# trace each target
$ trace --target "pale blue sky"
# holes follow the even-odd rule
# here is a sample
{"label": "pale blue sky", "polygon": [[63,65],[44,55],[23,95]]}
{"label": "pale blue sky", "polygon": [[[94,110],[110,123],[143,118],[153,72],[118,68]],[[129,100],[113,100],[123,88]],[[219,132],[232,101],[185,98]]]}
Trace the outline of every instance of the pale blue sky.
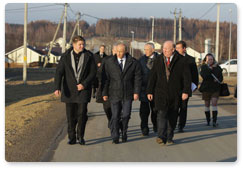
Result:
{"label": "pale blue sky", "polygon": [[[204,19],[214,21],[216,21],[217,11],[217,5],[213,3],[89,3],[69,3],[70,7],[68,9],[68,20],[75,20],[76,18],[75,13],[79,11],[79,12],[91,15],[96,17],[103,18],[125,17],[138,18],[150,18],[150,16],[155,16],[155,18],[169,18],[173,19],[174,15],[170,13],[174,11],[176,7],[178,13],[180,8],[182,9],[182,16],[187,18]],[[45,3],[29,3],[28,21],[39,20],[48,20],[58,22],[60,17],[63,10],[63,4]],[[23,24],[24,20],[24,3],[10,3],[5,5],[5,22],[10,23],[14,23]],[[232,3],[221,3],[220,14],[220,21],[230,21],[229,13],[229,9],[232,8],[232,21],[237,24],[237,6]],[[97,19],[92,18],[87,16],[83,16],[82,19],[86,20],[89,24],[96,23]]]}

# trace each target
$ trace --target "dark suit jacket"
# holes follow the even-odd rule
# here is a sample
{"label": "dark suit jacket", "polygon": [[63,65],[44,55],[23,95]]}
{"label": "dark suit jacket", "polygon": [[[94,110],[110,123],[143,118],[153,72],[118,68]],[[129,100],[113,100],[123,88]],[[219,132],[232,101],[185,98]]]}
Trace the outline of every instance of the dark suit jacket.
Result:
{"label": "dark suit jacket", "polygon": [[[198,70],[195,62],[195,58],[187,54],[183,57],[185,57],[187,63],[188,63],[191,74],[191,79],[193,83],[197,86],[198,86],[199,79],[198,74]],[[190,92],[189,94],[190,98],[192,96],[192,92]]]}
{"label": "dark suit jacket", "polygon": [[[139,99],[141,100],[139,101],[148,102],[146,91],[147,87],[147,85],[149,77],[150,70],[147,66],[148,58],[146,55],[143,55],[139,60],[140,65],[141,63],[142,77],[142,85]],[[159,54],[155,52],[154,51],[154,56],[153,61],[157,58]]]}
{"label": "dark suit jacket", "polygon": [[151,70],[147,88],[147,94],[153,94],[155,103],[155,109],[157,110],[168,111],[168,107],[173,108],[176,110],[178,109],[182,93],[187,93],[188,95],[191,89],[191,73],[190,75],[189,67],[185,61],[185,58],[181,55],[176,52],[175,52],[174,56],[170,64],[171,66],[170,76],[168,82],[166,76],[166,71],[164,61],[164,57],[162,53],[154,62],[154,64],[152,70]]}
{"label": "dark suit jacket", "polygon": [[[68,50],[62,55],[56,70],[55,81],[55,90],[60,90],[62,89],[61,101],[63,102],[70,103],[85,103],[90,102],[91,96],[91,84],[96,74],[96,68],[94,60],[93,55],[89,50],[84,49],[84,59],[83,66],[82,70],[80,74],[80,80],[77,84],[71,62],[71,54],[72,48],[71,48]],[[76,85],[81,83],[84,87],[84,90],[78,91]]]}
{"label": "dark suit jacket", "polygon": [[125,55],[126,59],[125,66],[123,72],[121,70],[118,62],[117,57],[111,57],[106,60],[105,65],[104,72],[105,70],[105,76],[103,83],[104,88],[102,94],[104,96],[108,96],[111,102],[115,102],[125,100],[133,100],[133,94],[139,94],[141,87],[141,70],[140,65],[136,59],[135,59],[131,56],[127,54]]}

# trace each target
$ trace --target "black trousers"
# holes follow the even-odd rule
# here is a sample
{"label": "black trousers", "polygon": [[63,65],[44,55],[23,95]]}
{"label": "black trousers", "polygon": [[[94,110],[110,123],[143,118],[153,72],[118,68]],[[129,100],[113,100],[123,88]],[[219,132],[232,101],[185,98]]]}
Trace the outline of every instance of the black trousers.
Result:
{"label": "black trousers", "polygon": [[178,114],[178,109],[176,110],[172,108],[165,111],[159,110],[157,115],[158,137],[162,139],[166,144],[167,140],[172,140],[174,136],[174,128],[175,130]]}
{"label": "black trousers", "polygon": [[179,117],[178,122],[179,120],[178,128],[182,128],[182,129],[184,128],[186,124],[187,114],[187,110],[189,98],[185,100],[181,100],[180,106],[179,109],[180,109],[179,112]]}
{"label": "black trousers", "polygon": [[119,128],[121,128],[120,123],[121,120],[122,128],[122,134],[125,135],[127,134],[128,124],[131,115],[132,101],[133,100],[124,100],[126,101],[111,102],[111,107],[112,115],[110,125],[111,132],[111,136],[113,140],[118,140],[119,138]]}
{"label": "black trousers", "polygon": [[157,111],[154,110],[154,101],[145,102],[141,101],[140,104],[140,115],[141,123],[140,125],[141,129],[148,128],[148,118],[151,111],[151,119],[153,126],[157,128]]}
{"label": "black trousers", "polygon": [[111,108],[111,104],[109,100],[105,101],[103,103],[103,108],[107,117],[108,122],[108,126],[110,127],[110,123],[112,115]]}
{"label": "black trousers", "polygon": [[[85,130],[87,119],[88,121],[87,110],[87,104],[89,103],[66,103],[66,113],[68,125],[68,134],[69,140],[83,139],[84,137]],[[77,132],[76,130],[77,127]],[[77,138],[76,136],[77,134]]]}

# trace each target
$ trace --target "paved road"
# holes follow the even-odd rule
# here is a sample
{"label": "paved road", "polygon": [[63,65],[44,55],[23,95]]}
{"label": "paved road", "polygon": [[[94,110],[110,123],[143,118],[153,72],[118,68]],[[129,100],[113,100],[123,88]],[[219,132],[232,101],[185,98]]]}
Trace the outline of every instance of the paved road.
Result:
{"label": "paved road", "polygon": [[84,161],[89,162],[214,162],[227,161],[232,162],[237,159],[237,113],[227,110],[222,107],[219,107],[219,115],[218,119],[219,125],[216,129],[211,126],[206,126],[203,103],[200,97],[194,95],[189,102],[187,126],[184,133],[179,133],[175,130],[175,144],[168,146],[161,146],[155,142],[156,135],[152,131],[151,121],[150,124],[150,134],[147,138],[141,135],[140,127],[139,108],[139,102],[134,102],[133,106],[131,119],[129,123],[128,142],[115,145],[111,143],[110,133],[107,127],[107,120],[102,108],[102,104],[98,104],[93,101],[89,106],[90,117],[87,126],[85,137],[86,145],[82,146],[78,144],[74,145],[67,145],[68,138],[66,134],[66,127],[64,132],[64,136],[54,150],[53,155],[49,160],[59,162],[80,162]]}

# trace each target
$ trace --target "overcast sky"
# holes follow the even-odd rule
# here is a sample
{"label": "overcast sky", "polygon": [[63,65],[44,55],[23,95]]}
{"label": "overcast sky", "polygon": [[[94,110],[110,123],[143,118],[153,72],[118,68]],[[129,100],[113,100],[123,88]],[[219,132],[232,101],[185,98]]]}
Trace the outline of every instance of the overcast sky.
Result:
{"label": "overcast sky", "polygon": [[[217,4],[213,3],[69,3],[68,12],[68,21],[77,19],[75,15],[78,12],[100,18],[112,18],[117,17],[146,18],[150,18],[150,16],[154,16],[156,18],[169,18],[173,19],[174,17],[172,13],[176,7],[179,14],[179,9],[183,10],[182,11],[182,16],[187,18],[204,19],[214,21],[216,21],[217,13]],[[64,7],[63,8],[63,4],[47,3],[29,3],[28,6],[29,7],[28,14],[28,22],[36,20],[48,20],[58,22]],[[14,23],[23,24],[24,20],[24,3],[8,3],[5,7],[5,22],[10,23]],[[232,3],[221,3],[220,8],[220,21],[230,21],[229,9],[232,9],[232,21],[237,24],[237,6]],[[90,17],[86,15],[83,15],[82,18],[91,24],[96,23],[97,19]]]}

